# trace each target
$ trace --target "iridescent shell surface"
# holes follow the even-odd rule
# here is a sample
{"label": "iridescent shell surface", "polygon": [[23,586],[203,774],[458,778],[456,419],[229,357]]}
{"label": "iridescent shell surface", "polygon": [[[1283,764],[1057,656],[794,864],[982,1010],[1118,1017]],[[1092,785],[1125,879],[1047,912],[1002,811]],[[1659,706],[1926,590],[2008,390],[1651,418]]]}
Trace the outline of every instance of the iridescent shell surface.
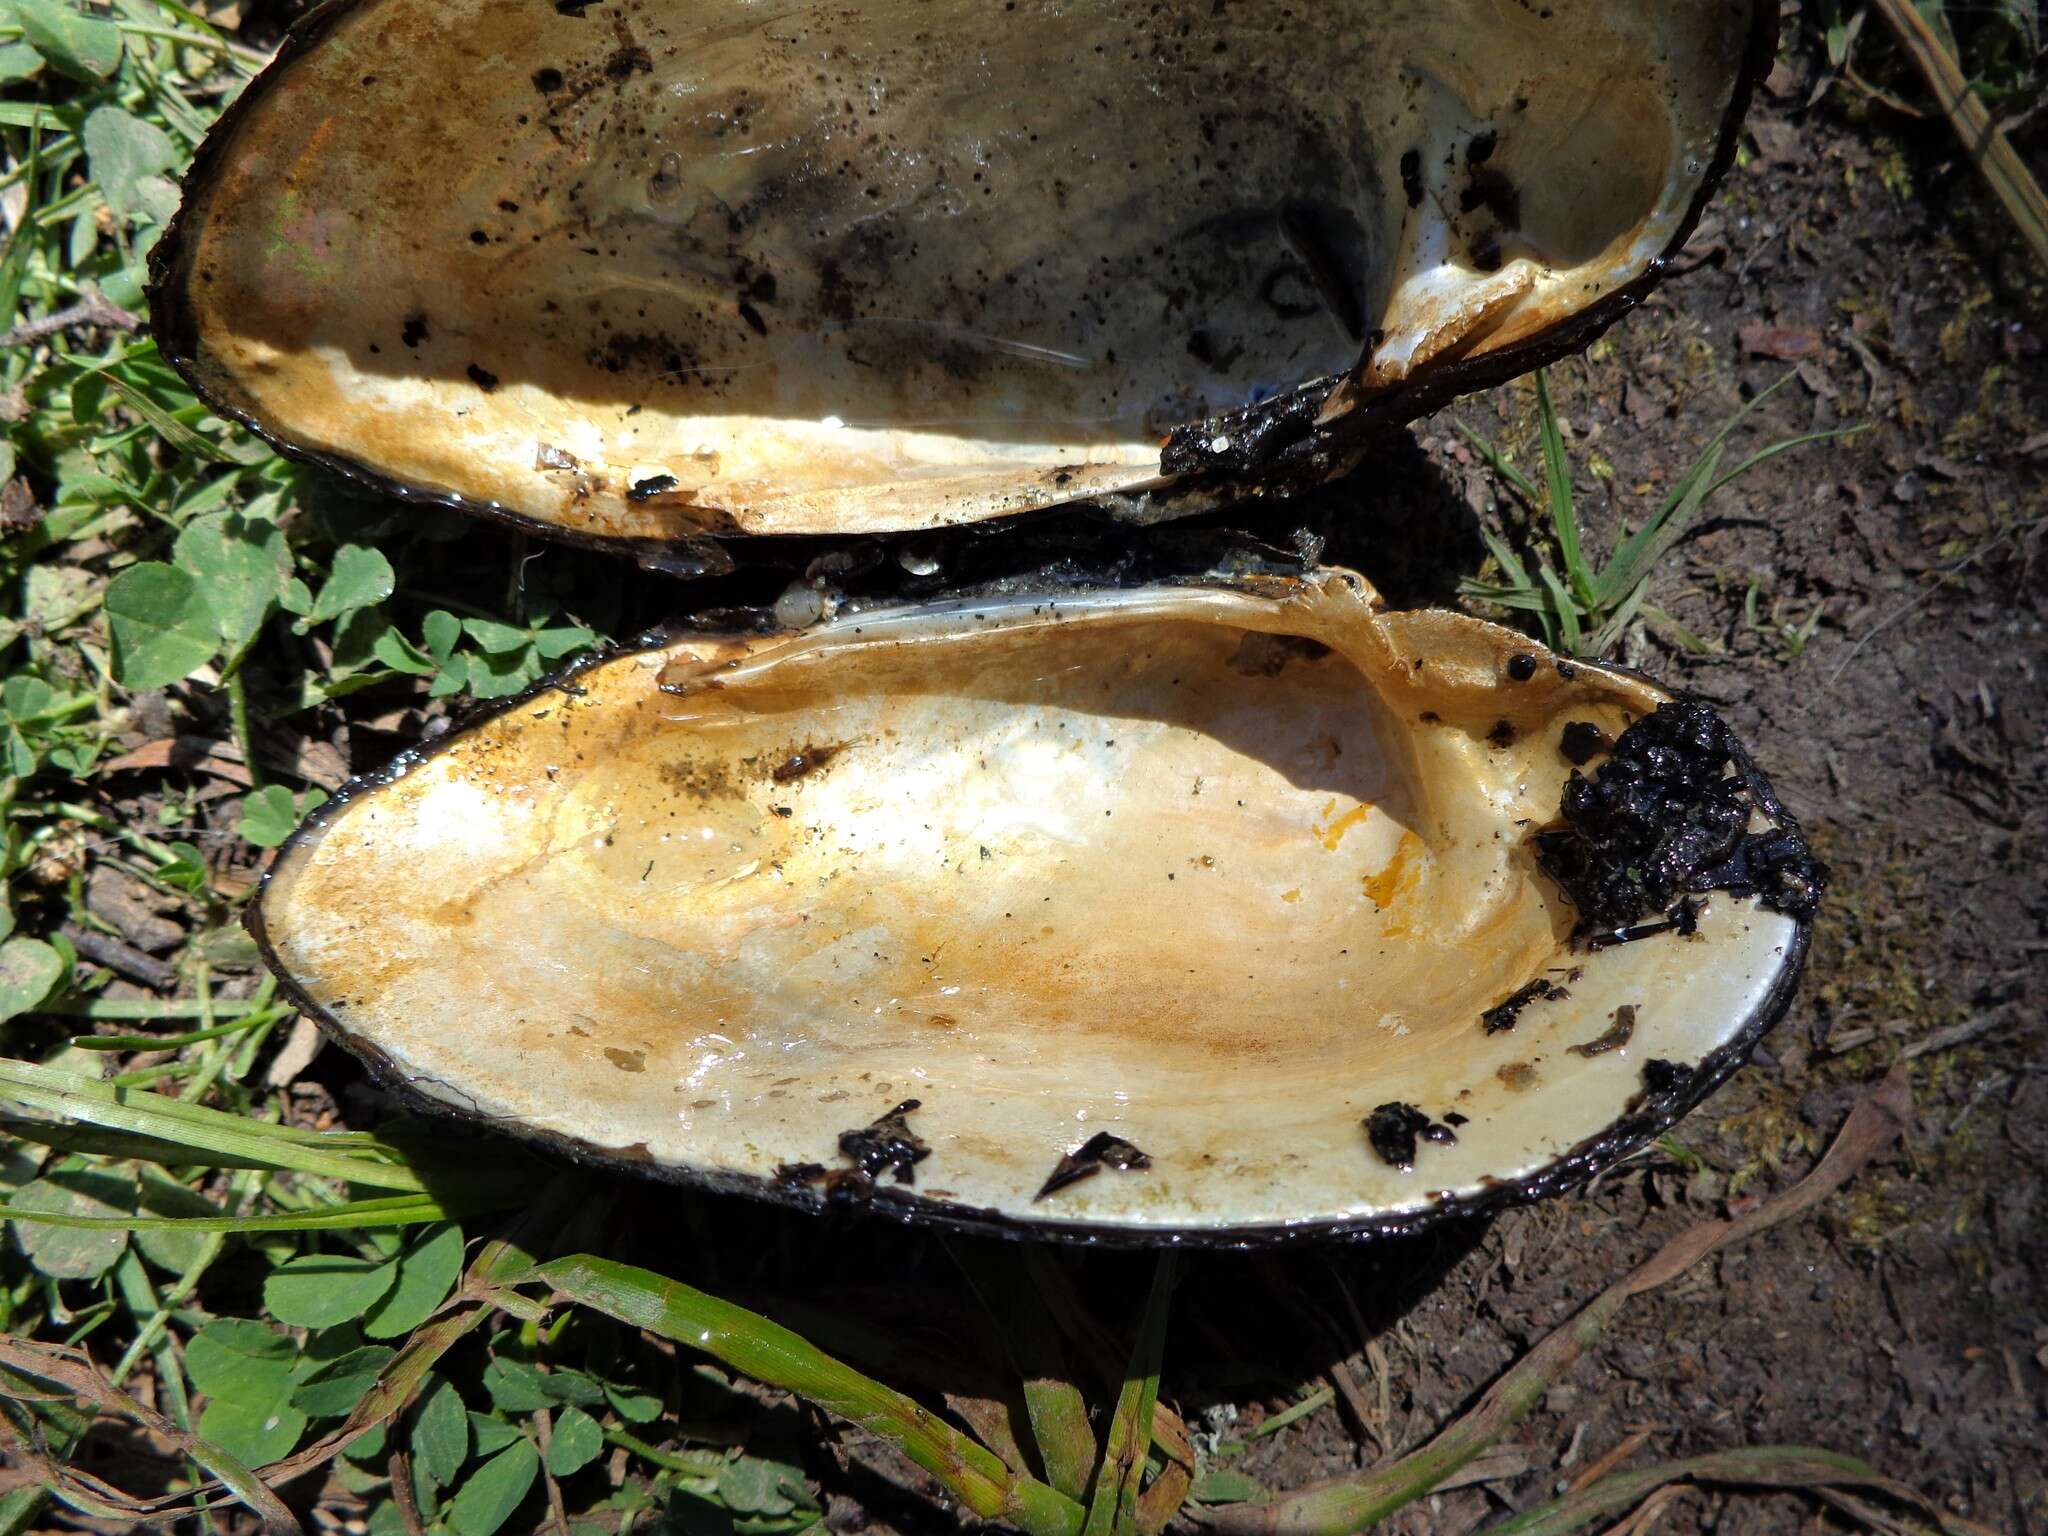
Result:
{"label": "iridescent shell surface", "polygon": [[334,0],[305,23],[209,138],[155,265],[153,325],[161,346],[206,397],[284,446],[390,489],[590,541],[676,541],[706,534],[880,532],[958,523],[1091,498],[1147,521],[1327,476],[1357,460],[1371,432],[1578,347],[1640,297],[1685,234],[1732,147],[1744,98],[1775,32],[1771,0],[1327,0],[1315,5],[1104,0],[879,0],[853,8],[777,0]]}
{"label": "iridescent shell surface", "polygon": [[[807,1204],[839,1188],[909,1217],[1116,1241],[1248,1242],[1307,1232],[1389,1230],[1569,1182],[1642,1142],[1719,1082],[1782,1008],[1805,948],[1804,921],[1722,890],[1705,897],[1695,928],[1594,949],[1573,941],[1580,914],[1538,866],[1534,832],[1554,821],[1585,732],[1609,741],[1667,697],[1637,676],[1553,658],[1514,633],[1452,613],[1385,613],[1357,576],[1328,570],[1294,578],[951,601],[850,615],[796,635],[685,636],[603,661],[459,732],[324,811],[283,851],[259,904],[262,944],[300,1002],[416,1093],[505,1129],[685,1180]],[[1145,1160],[1058,1183],[1062,1160],[1112,1142]],[[912,1163],[857,1166],[900,1131],[929,1151]]]}

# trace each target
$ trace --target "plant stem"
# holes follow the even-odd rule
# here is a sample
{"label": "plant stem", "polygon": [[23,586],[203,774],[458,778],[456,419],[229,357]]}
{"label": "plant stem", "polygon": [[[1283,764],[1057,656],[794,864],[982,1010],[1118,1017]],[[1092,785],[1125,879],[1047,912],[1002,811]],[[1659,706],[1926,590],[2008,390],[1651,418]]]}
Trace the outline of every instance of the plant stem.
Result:
{"label": "plant stem", "polygon": [[[137,999],[74,998],[58,1000],[36,1009],[38,1013],[51,1016],[121,1022],[200,1018],[243,1020],[237,1028],[249,1028],[254,1021],[252,1015],[272,1011],[275,1006],[262,999],[214,1000],[210,1005],[196,998],[163,1000]],[[165,1048],[191,1040],[164,1040],[133,1048]],[[203,1033],[191,1037],[195,1040],[209,1037]],[[116,1048],[103,1043],[97,1048]]]}
{"label": "plant stem", "polygon": [[[144,1354],[153,1350],[157,1338],[168,1325],[172,1311],[191,1296],[203,1276],[225,1248],[227,1233],[206,1234],[196,1246],[195,1255],[170,1291],[162,1297],[157,1308],[139,1329],[111,1373],[111,1381],[120,1385]],[[256,1186],[256,1172],[240,1169],[230,1179],[229,1209],[240,1209]]]}
{"label": "plant stem", "polygon": [[1333,1401],[1336,1395],[1334,1387],[1324,1386],[1261,1423],[1244,1436],[1245,1442],[1273,1434]]}
{"label": "plant stem", "polygon": [[90,807],[68,802],[47,802],[40,805],[15,807],[13,814],[24,816],[54,815],[86,825],[115,837],[162,864],[175,863],[178,857],[168,846],[130,830],[106,815]]}
{"label": "plant stem", "polygon": [[1846,1455],[1812,1447],[1768,1445],[1700,1455],[1634,1471],[1614,1474],[1564,1497],[1524,1511],[1490,1528],[1487,1536],[1563,1536],[1616,1511],[1626,1509],[1659,1488],[1681,1481],[1797,1489],[1869,1488],[1931,1516],[1946,1532],[1975,1532],[1971,1523],[1956,1520],[1909,1488]]}
{"label": "plant stem", "polygon": [[232,734],[242,754],[243,766],[249,778],[252,790],[263,786],[264,781],[255,753],[251,734],[245,685],[240,667],[236,667],[226,676],[225,683],[228,699]]}
{"label": "plant stem", "polygon": [[1102,1461],[1097,1471],[1082,1536],[1125,1536],[1133,1529],[1133,1517],[1151,1438],[1150,1428],[1157,1397],[1165,1328],[1175,1277],[1175,1253],[1167,1249],[1157,1261],[1152,1284],[1115,1413],[1108,1428]]}
{"label": "plant stem", "polygon": [[200,1062],[188,1059],[163,1063],[159,1065],[115,1075],[107,1080],[112,1086],[122,1088],[139,1086],[173,1078],[188,1077],[200,1070]]}
{"label": "plant stem", "polygon": [[226,55],[248,66],[253,70],[262,68],[270,62],[270,55],[260,50],[218,36],[121,20],[116,24],[128,35],[177,44]]}
{"label": "plant stem", "polygon": [[2048,273],[2048,200],[2003,129],[1994,123],[1956,60],[1910,0],[1877,0],[1876,8],[1920,70],[1968,155],[2007,209],[2042,270]]}
{"label": "plant stem", "polygon": [[659,1469],[692,1478],[712,1478],[725,1464],[725,1458],[709,1453],[678,1453],[661,1450],[620,1427],[606,1427],[603,1432],[605,1440],[640,1457]]}
{"label": "plant stem", "polygon": [[[246,1030],[257,1024],[273,1021],[292,1011],[288,1007],[274,1006],[269,1009],[253,1011],[238,1019],[182,1034],[163,1036],[133,1035],[81,1035],[71,1037],[68,1043],[76,1049],[108,1051],[176,1049]],[[231,1004],[215,1003],[215,1016],[230,1009]]]}

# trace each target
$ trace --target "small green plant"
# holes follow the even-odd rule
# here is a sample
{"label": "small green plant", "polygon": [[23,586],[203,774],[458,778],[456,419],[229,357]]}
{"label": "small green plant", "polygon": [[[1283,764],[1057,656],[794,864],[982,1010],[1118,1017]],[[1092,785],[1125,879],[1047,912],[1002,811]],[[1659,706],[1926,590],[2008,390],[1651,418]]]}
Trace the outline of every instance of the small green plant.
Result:
{"label": "small green plant", "polygon": [[1801,658],[1826,614],[1827,602],[1825,598],[1818,600],[1804,619],[1796,620],[1781,616],[1781,601],[1773,597],[1768,615],[1760,612],[1761,588],[1753,582],[1746,587],[1743,602],[1744,625],[1770,645],[1775,659],[1786,664]]}
{"label": "small green plant", "polygon": [[1596,565],[1584,550],[1574,498],[1571,467],[1544,371],[1536,372],[1535,383],[1542,458],[1541,485],[1520,471],[1494,443],[1461,422],[1457,429],[1526,508],[1547,518],[1548,538],[1534,537],[1526,562],[1499,530],[1482,528],[1482,536],[1499,574],[1499,580],[1468,579],[1460,584],[1461,595],[1531,616],[1550,647],[1589,657],[1608,653],[1645,607],[1648,579],[1658,563],[1696,523],[1704,507],[1719,490],[1761,463],[1797,446],[1852,435],[1859,427],[1804,435],[1769,444],[1724,472],[1721,467],[1730,436],[1748,415],[1785,384],[1783,378],[1748,402],[1725,423],[1638,529],[1621,537],[1605,563]]}
{"label": "small green plant", "polygon": [[544,598],[529,604],[525,622],[514,624],[479,615],[461,618],[443,608],[426,614],[417,645],[394,627],[384,629],[371,647],[374,657],[392,672],[432,678],[428,696],[436,698],[465,690],[480,699],[505,697],[531,685],[569,657],[596,644],[595,632],[572,621],[557,621],[553,604]]}
{"label": "small green plant", "polygon": [[240,831],[243,838],[258,847],[271,848],[281,844],[301,821],[328,798],[322,790],[314,789],[296,796],[283,786],[272,784],[255,790],[243,797]]}

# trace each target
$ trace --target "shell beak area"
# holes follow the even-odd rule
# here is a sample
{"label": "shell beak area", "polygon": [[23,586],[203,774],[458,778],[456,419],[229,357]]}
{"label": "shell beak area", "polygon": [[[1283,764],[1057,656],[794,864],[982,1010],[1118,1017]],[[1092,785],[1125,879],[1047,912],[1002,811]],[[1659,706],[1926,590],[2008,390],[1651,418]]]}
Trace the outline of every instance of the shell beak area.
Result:
{"label": "shell beak area", "polygon": [[[1294,1233],[1397,1228],[1578,1177],[1665,1125],[1733,1066],[1782,1005],[1804,949],[1804,910],[1755,869],[1789,824],[1718,723],[1637,677],[1552,656],[1512,633],[1452,613],[1386,613],[1357,576],[1332,570],[1299,578],[961,601],[848,615],[800,635],[690,636],[599,662],[474,724],[322,811],[283,852],[260,901],[259,932],[271,961],[314,1015],[425,1098],[586,1154],[797,1203],[860,1197],[912,1217],[1115,1241],[1253,1242]],[[1571,895],[1666,878],[1669,916],[1599,904],[1596,934]],[[1719,826],[1715,865],[1643,838],[1650,821]]]}
{"label": "shell beak area", "polygon": [[687,0],[337,0],[310,17],[209,138],[153,266],[154,334],[203,395],[280,444],[404,495],[485,511],[579,540],[677,541],[705,534],[881,532],[971,521],[1072,501],[1215,490],[1292,473],[1324,476],[1355,459],[1364,433],[1572,348],[1632,303],[1684,237],[1733,145],[1741,107],[1775,37],[1771,0],[1340,0],[1299,7],[1174,8],[1101,0],[995,7],[969,0],[718,7]]}

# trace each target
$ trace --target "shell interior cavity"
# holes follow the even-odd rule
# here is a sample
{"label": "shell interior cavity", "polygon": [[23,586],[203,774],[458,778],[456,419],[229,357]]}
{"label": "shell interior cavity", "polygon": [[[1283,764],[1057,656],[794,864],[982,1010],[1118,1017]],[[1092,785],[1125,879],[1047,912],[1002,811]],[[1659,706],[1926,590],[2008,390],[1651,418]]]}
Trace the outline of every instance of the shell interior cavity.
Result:
{"label": "shell interior cavity", "polygon": [[280,444],[407,494],[501,514],[582,539],[677,540],[705,533],[838,533],[931,527],[1093,497],[1161,517],[1295,469],[1324,475],[1354,460],[1362,433],[1572,348],[1632,301],[1683,237],[1726,153],[1775,16],[1765,0],[1333,0],[1317,5],[1099,0],[878,0],[855,8],[778,0],[337,0],[303,26],[207,141],[177,225],[155,254],[155,334],[204,395]]}
{"label": "shell interior cavity", "polygon": [[[1719,722],[1631,674],[1555,658],[1514,633],[1449,612],[1388,613],[1349,571],[948,602],[846,615],[796,635],[683,636],[596,663],[463,730],[322,811],[282,854],[259,904],[265,952],[306,1007],[420,1093],[520,1133],[696,1182],[808,1204],[849,1193],[910,1216],[1116,1241],[1251,1241],[1300,1232],[1394,1229],[1580,1176],[1654,1133],[1720,1080],[1782,1007],[1804,950],[1812,871],[1796,832]],[[1593,936],[1567,886],[1600,915]]]}

